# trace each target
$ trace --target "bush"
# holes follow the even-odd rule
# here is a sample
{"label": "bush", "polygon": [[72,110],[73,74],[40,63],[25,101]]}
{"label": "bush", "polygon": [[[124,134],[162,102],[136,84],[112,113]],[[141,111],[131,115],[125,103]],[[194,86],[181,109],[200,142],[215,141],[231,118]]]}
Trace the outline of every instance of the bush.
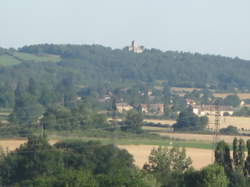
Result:
{"label": "bush", "polygon": [[234,126],[231,125],[226,128],[224,128],[220,129],[220,133],[222,134],[231,135],[239,134],[238,129]]}
{"label": "bush", "polygon": [[208,123],[208,118],[209,117],[205,116],[200,117],[196,115],[191,111],[193,110],[188,109],[180,113],[177,119],[177,124],[176,122],[173,126],[175,131],[200,131],[204,130],[206,126]]}

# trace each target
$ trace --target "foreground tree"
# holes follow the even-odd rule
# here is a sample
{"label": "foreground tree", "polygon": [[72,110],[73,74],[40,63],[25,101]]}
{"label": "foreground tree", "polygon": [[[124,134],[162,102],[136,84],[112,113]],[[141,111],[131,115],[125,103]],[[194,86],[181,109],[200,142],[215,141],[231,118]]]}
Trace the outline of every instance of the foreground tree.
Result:
{"label": "foreground tree", "polygon": [[178,183],[182,180],[182,176],[183,172],[187,170],[191,165],[192,163],[191,158],[186,156],[186,153],[184,148],[181,149],[177,147],[170,148],[166,147],[161,147],[161,146],[156,149],[154,148],[151,152],[149,158],[149,162],[145,164],[143,168],[147,172],[152,174],[163,184],[172,186]]}
{"label": "foreground tree", "polygon": [[244,140],[240,139],[239,141],[237,138],[234,138],[233,143],[233,161],[235,170],[239,170],[238,171],[243,173],[244,164],[245,155],[244,150],[245,152],[245,145]]}
{"label": "foreground tree", "polygon": [[0,176],[3,180],[3,184],[7,185],[11,185],[17,183],[21,181],[27,180],[41,176],[52,176],[61,171],[62,171],[63,167],[62,163],[62,159],[60,151],[51,146],[45,138],[41,137],[30,137],[27,143],[23,145],[15,151],[6,156],[5,158],[0,161]]}
{"label": "foreground tree", "polygon": [[199,187],[227,187],[227,186],[229,183],[229,181],[224,171],[224,168],[221,166],[217,164],[212,164],[202,169],[200,173],[200,183]]}
{"label": "foreground tree", "polygon": [[232,172],[233,168],[232,167],[232,160],[230,156],[230,149],[228,145],[229,144],[227,144],[223,141],[222,141],[218,143],[215,150],[215,163],[216,163],[224,167],[226,172],[228,173]]}
{"label": "foreground tree", "polygon": [[247,148],[248,154],[246,159],[244,168],[244,172],[246,176],[250,177],[250,140],[247,140]]}

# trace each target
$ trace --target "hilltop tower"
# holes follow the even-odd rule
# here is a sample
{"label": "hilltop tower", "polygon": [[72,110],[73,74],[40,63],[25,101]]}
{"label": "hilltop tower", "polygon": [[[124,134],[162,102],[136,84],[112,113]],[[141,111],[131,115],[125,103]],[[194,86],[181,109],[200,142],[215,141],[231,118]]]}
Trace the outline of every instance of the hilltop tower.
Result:
{"label": "hilltop tower", "polygon": [[142,47],[137,44],[136,43],[134,40],[131,42],[131,46],[129,47],[129,51],[131,51],[135,53],[143,53],[143,51],[144,51]]}

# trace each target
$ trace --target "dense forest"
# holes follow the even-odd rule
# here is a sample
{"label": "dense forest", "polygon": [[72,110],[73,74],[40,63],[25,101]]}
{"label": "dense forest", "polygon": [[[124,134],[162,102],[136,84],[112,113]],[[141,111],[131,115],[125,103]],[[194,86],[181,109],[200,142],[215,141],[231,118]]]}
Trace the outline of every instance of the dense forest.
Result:
{"label": "dense forest", "polygon": [[90,46],[85,45],[81,46],[69,45],[37,45],[33,46],[27,46],[18,50],[22,52],[34,54],[48,54],[59,55],[62,59],[58,65],[71,70],[82,74],[87,84],[91,81],[95,81],[103,83],[116,83],[136,81],[149,83],[159,80],[164,80],[172,86],[176,86],[208,88],[220,88],[224,89],[237,88],[249,88],[250,84],[250,81],[247,75],[250,67],[249,61],[245,61],[237,58],[229,58],[218,56],[204,55],[170,51],[164,52],[154,49],[146,50],[141,54],[137,54],[129,52],[126,47],[122,50],[113,50],[109,48],[96,45]]}
{"label": "dense forest", "polygon": [[[250,85],[250,81],[247,75],[250,65],[248,61],[235,58],[234,59],[220,56],[204,55],[170,51],[164,52],[154,49],[146,50],[141,54],[137,54],[130,52],[125,48],[122,50],[117,49],[113,50],[110,48],[97,45],[87,46],[89,45],[44,45],[26,46],[17,50],[9,49],[0,49],[0,62],[4,60],[3,56],[16,59],[23,62],[15,66],[1,67],[1,76],[11,76],[7,73],[15,74],[15,78],[20,78],[20,74],[25,73],[27,77],[36,75],[39,80],[38,72],[41,74],[50,74],[50,76],[59,76],[58,79],[62,76],[67,76],[64,74],[69,74],[74,77],[79,84],[84,84],[88,85],[100,83],[115,84],[138,82],[144,82],[151,83],[159,80],[163,80],[174,86],[210,88],[220,88],[227,89],[234,88],[247,89]],[[40,60],[26,54],[31,54],[40,56]],[[45,63],[55,61],[55,55],[59,56],[57,63]],[[28,67],[32,72],[26,73]],[[8,58],[5,63],[2,64],[8,65]],[[34,61],[39,63],[28,63]]]}

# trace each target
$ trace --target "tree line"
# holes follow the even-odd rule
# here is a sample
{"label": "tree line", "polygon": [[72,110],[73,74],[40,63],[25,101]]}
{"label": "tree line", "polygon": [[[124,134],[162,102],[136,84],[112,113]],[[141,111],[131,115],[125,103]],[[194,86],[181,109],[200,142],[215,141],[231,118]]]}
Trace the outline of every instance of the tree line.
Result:
{"label": "tree line", "polygon": [[[75,187],[79,186],[92,187],[116,187],[120,186],[139,187],[215,187],[248,187],[250,184],[250,140],[247,141],[247,147],[243,140],[235,138],[233,142],[233,157],[231,157],[229,145],[222,141],[218,143],[214,151],[215,157],[214,163],[204,167],[200,170],[196,170],[191,166],[192,162],[191,158],[187,156],[184,148],[174,147],[160,147],[152,149],[147,163],[145,163],[142,169],[137,168],[133,162],[133,158],[126,150],[122,150],[113,145],[104,145],[96,141],[83,142],[79,140],[63,141],[50,145],[46,137],[40,136],[31,136],[26,143],[22,145],[14,151],[7,153],[1,149],[0,152],[0,185],[8,187],[53,187]],[[247,149],[247,155],[244,154]]]}

